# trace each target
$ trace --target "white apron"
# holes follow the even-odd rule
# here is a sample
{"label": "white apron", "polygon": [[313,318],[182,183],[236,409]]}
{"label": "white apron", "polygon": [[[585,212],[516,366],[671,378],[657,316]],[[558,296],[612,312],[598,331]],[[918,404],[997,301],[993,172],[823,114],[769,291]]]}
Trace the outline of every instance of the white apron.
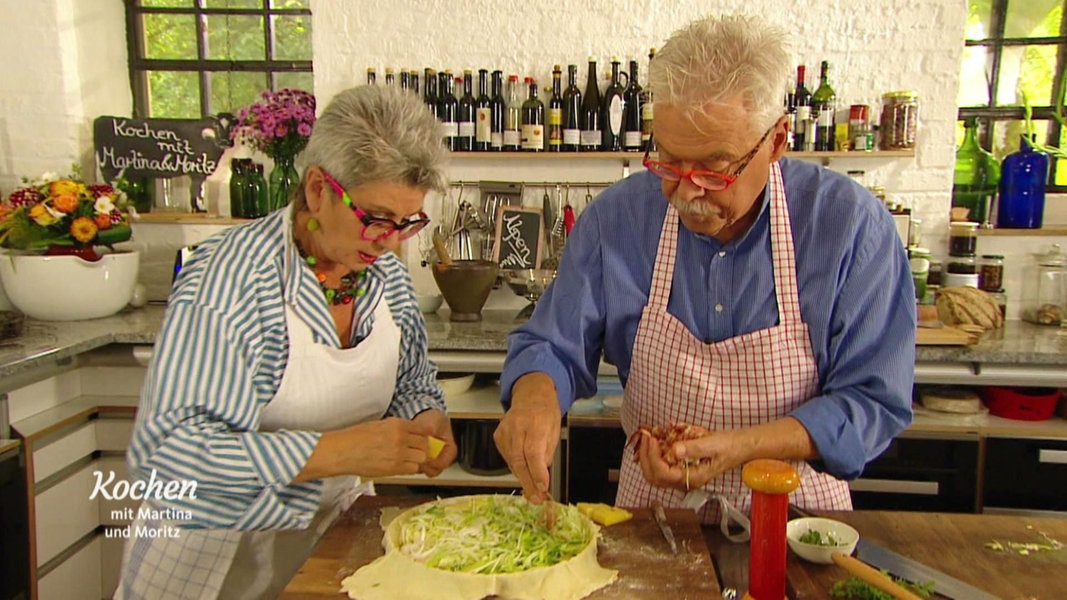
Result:
{"label": "white apron", "polygon": [[[669,206],[663,223],[647,306],[643,309],[635,340],[631,369],[621,409],[621,422],[628,437],[642,425],[663,426],[673,422],[685,422],[716,430],[739,429],[782,418],[818,392],[818,371],[811,349],[807,326],[801,319],[793,241],[779,163],[773,163],[768,184],[773,274],[780,324],[708,345],[693,335],[684,324],[667,311],[675,265],[679,221],[677,211]],[[790,501],[806,508],[846,510],[852,509],[847,483],[816,471],[803,461],[792,462],[801,476],[801,486],[790,495]],[[632,446],[628,446],[623,454],[616,505],[644,507],[659,499],[666,507],[680,507],[686,492],[650,486],[635,461]],[[742,483],[740,466],[710,481],[703,489],[719,496],[749,514],[752,494]],[[700,512],[703,523],[716,523],[720,517],[720,503],[706,503]]]}
{"label": "white apron", "polygon": [[[122,577],[115,598],[155,600],[172,599],[216,599],[230,600],[275,598],[305,561],[328,526],[369,486],[360,486],[359,477],[337,477],[324,480],[323,503],[306,530],[252,531],[182,529],[180,539],[129,539],[125,545]],[[289,334],[289,358],[276,396],[262,409],[259,430],[268,432],[281,429],[327,431],[383,417],[393,397],[398,366],[401,336],[384,295],[376,308],[374,326],[369,335],[354,348],[340,349],[315,343],[309,326],[287,306],[286,317]],[[136,572],[125,573],[133,552],[138,555]],[[134,521],[134,528],[141,524],[151,528],[168,523]]]}

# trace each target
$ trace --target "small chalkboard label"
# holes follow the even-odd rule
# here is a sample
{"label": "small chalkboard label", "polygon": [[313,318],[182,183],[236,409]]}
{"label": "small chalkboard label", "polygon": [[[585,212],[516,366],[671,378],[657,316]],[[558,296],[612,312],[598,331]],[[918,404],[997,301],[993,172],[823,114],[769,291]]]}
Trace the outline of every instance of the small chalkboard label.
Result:
{"label": "small chalkboard label", "polygon": [[542,241],[544,237],[544,221],[541,209],[522,206],[505,206],[498,207],[494,240],[494,261],[498,263],[502,269],[517,269],[540,268],[542,253]]}
{"label": "small chalkboard label", "polygon": [[198,197],[201,183],[215,171],[225,147],[229,145],[229,129],[232,123],[231,115],[221,114],[217,117],[202,119],[137,119],[124,117],[102,116],[94,120],[94,144],[97,165],[105,179],[109,181],[121,176],[129,179],[146,177],[167,178],[189,175],[193,181],[193,195]]}

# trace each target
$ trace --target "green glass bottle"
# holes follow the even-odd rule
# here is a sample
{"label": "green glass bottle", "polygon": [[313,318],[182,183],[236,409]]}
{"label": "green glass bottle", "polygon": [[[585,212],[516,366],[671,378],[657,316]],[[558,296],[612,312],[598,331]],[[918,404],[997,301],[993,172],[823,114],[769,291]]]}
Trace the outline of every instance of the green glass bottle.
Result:
{"label": "green glass bottle", "polygon": [[815,120],[814,151],[832,151],[836,150],[835,135],[836,92],[830,84],[828,75],[829,67],[828,61],[821,61],[820,84],[811,97],[811,115]]}
{"label": "green glass bottle", "polygon": [[964,120],[965,134],[964,139],[956,153],[952,197],[952,219],[957,221],[961,220],[981,223],[985,222],[1000,180],[1000,165],[992,154],[986,151],[979,145],[977,137],[978,128],[977,119],[972,117]]}

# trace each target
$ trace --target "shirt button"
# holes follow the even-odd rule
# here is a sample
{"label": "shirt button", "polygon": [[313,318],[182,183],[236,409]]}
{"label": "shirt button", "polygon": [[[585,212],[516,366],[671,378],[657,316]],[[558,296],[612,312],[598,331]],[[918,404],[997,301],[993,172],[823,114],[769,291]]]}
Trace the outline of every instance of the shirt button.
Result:
{"label": "shirt button", "polygon": [[726,251],[725,250],[721,250],[718,254],[719,257],[723,257],[726,255]]}
{"label": "shirt button", "polygon": [[714,306],[716,312],[721,313],[723,310],[723,305],[721,304],[716,304],[715,307]]}

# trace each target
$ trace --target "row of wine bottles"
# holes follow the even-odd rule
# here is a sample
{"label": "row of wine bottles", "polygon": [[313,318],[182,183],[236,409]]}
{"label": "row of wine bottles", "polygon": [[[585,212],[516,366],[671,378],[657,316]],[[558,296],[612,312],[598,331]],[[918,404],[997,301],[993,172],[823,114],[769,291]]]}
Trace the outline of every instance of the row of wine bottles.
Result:
{"label": "row of wine bottles", "polygon": [[[567,87],[563,87],[561,65],[553,67],[551,93],[546,102],[541,99],[537,82],[533,77],[526,77],[520,89],[518,75],[509,75],[505,87],[503,71],[479,69],[475,96],[473,69],[465,69],[461,78],[448,70],[439,72],[427,67],[422,74],[422,98],[441,123],[442,138],[449,149],[459,151],[519,151],[542,152],[611,151],[644,151],[650,145],[653,118],[652,99],[647,89],[639,84],[638,64],[636,60],[629,61],[629,73],[621,71],[619,58],[612,57],[610,85],[601,93],[597,73],[597,59],[589,57],[584,93],[577,85],[577,65],[567,65]],[[420,76],[418,71],[400,70],[399,86],[420,94]],[[397,85],[397,78],[391,69],[386,69],[386,85]],[[377,84],[377,75],[375,69],[367,68],[367,84]],[[655,50],[651,49],[648,59],[653,60]]]}
{"label": "row of wine bottles", "polygon": [[836,93],[830,84],[828,75],[829,67],[828,61],[821,61],[820,84],[812,94],[805,85],[805,65],[798,65],[795,86],[791,87],[786,99],[786,107],[790,120],[790,129],[793,133],[792,150],[797,151],[835,151],[835,127]]}

